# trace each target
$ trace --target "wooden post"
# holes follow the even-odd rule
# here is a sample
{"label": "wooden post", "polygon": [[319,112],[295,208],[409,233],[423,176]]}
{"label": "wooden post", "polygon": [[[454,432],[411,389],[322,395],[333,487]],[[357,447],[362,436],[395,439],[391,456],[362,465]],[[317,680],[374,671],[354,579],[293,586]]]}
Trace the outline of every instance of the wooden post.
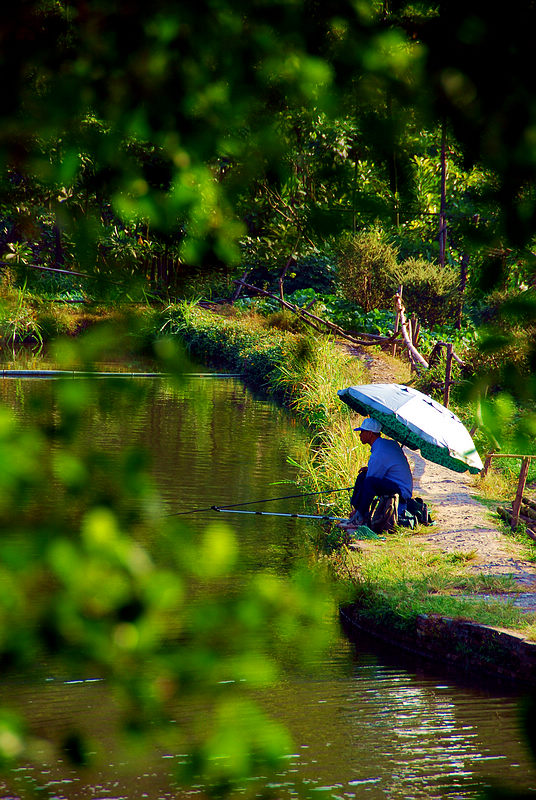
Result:
{"label": "wooden post", "polygon": [[416,312],[412,312],[411,319],[411,340],[413,345],[417,347],[419,334],[420,325],[417,317],[415,313]]}
{"label": "wooden post", "polygon": [[450,393],[452,363],[453,343],[448,343],[446,347],[447,352],[446,359],[445,382],[443,403],[446,408],[448,408]]}
{"label": "wooden post", "polygon": [[530,461],[529,457],[523,458],[519,477],[518,486],[515,500],[514,500],[512,508],[512,514],[511,527],[513,531],[517,526],[519,519],[520,510],[528,472]]}
{"label": "wooden post", "polygon": [[436,363],[440,363],[441,353],[441,349],[444,343],[440,342],[436,342],[434,345],[428,360],[429,366],[430,368]]}
{"label": "wooden post", "polygon": [[[400,326],[400,310],[397,303],[396,310],[396,317],[395,321],[394,336],[398,333]],[[396,343],[393,343],[392,348],[392,354],[393,358],[396,354],[397,347]],[[402,297],[403,285],[399,285],[398,290],[398,295],[401,299]]]}
{"label": "wooden post", "polygon": [[[483,469],[481,473],[483,478],[484,477],[485,477],[490,467],[493,454],[494,451],[492,451],[486,456]],[[476,425],[474,429],[475,431],[476,429]],[[469,434],[473,436],[473,433]]]}
{"label": "wooden post", "polygon": [[420,323],[417,317],[415,315],[414,332],[414,338],[413,342],[416,347],[417,347],[419,341],[420,331]]}

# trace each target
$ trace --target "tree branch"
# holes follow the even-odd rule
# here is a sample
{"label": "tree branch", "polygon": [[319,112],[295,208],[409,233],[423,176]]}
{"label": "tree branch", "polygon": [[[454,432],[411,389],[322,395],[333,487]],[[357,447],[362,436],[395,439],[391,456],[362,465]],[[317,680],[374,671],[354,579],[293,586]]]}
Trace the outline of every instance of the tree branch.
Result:
{"label": "tree branch", "polygon": [[408,324],[405,315],[405,311],[400,294],[398,292],[395,296],[396,308],[400,316],[400,325],[403,338],[411,358],[413,361],[419,363],[427,369],[429,368],[429,364],[413,345],[410,339],[407,328]]}
{"label": "tree branch", "polygon": [[242,284],[247,289],[253,292],[276,300],[284,307],[301,317],[305,323],[320,331],[318,324],[325,326],[332,332],[356,345],[368,346],[381,343],[393,343],[396,339],[395,335],[387,337],[364,333],[359,335],[370,337],[366,340],[358,339],[337,325],[319,317],[306,310],[296,306],[286,301],[280,297],[272,293],[241,281],[236,280],[233,282]]}

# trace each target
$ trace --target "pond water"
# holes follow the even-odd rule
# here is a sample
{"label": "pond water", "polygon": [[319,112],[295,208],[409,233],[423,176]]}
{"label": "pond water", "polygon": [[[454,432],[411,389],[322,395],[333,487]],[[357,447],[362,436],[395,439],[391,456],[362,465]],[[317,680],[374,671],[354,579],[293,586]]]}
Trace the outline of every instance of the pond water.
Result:
{"label": "pond water", "polygon": [[[511,787],[536,790],[536,771],[518,728],[518,697],[467,685],[435,668],[427,671],[401,654],[360,639],[351,643],[341,630],[323,660],[305,673],[287,674],[264,701],[272,714],[287,725],[296,744],[286,771],[280,775],[280,793],[299,774],[313,787],[330,787],[333,796],[343,798],[475,798],[481,786],[499,780]],[[107,413],[88,414],[83,433],[114,454],[127,442],[143,443],[152,452],[152,468],[169,513],[196,511],[184,517],[199,531],[218,513],[196,509],[298,493],[291,483],[296,469],[287,461],[305,442],[304,434],[286,412],[253,395],[236,379],[190,377],[179,387],[164,379],[145,380],[142,392],[131,409],[113,400],[114,382],[105,382],[112,394]],[[24,711],[36,736],[60,737],[78,724],[109,754],[98,766],[77,770],[45,753],[3,777],[0,798],[45,797],[88,800],[180,797],[170,784],[170,754],[159,751],[131,754],[118,751],[114,741],[114,724],[118,711],[104,682],[79,677],[36,679],[31,675],[4,675],[0,683],[0,705],[7,701]],[[285,573],[307,552],[307,530],[314,522],[299,519],[227,515],[245,554],[246,570],[267,569]],[[5,380],[0,381],[0,399],[15,408],[22,419],[32,414],[32,397],[43,396],[45,406],[54,404],[54,380]],[[300,512],[303,500],[294,499],[269,503],[264,510]]]}

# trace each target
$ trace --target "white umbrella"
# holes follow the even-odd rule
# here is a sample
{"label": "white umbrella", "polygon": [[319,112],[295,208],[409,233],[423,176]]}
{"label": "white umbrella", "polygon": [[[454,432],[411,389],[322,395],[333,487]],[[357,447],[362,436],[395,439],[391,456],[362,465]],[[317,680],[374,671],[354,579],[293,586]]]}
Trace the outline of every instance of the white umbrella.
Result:
{"label": "white umbrella", "polygon": [[381,423],[383,432],[400,443],[414,450],[420,450],[423,457],[457,472],[467,471],[478,474],[483,468],[483,464],[468,431],[456,415],[444,406],[438,403],[428,396],[410,387],[397,384],[371,384],[351,387],[337,391],[340,399],[360,414],[374,418]]}

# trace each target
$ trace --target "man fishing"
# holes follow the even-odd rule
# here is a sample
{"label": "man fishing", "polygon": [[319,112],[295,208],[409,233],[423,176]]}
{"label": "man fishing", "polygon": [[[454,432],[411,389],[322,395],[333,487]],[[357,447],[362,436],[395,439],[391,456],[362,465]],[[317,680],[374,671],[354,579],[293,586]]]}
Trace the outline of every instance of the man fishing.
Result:
{"label": "man fishing", "polygon": [[370,446],[371,451],[367,466],[361,469],[357,477],[350,502],[353,510],[348,520],[339,524],[349,531],[368,522],[371,502],[375,496],[398,494],[403,505],[411,498],[413,489],[413,479],[409,464],[400,444],[393,440],[381,437],[381,423],[371,418],[365,418],[360,426],[354,430],[359,431],[360,442]]}

